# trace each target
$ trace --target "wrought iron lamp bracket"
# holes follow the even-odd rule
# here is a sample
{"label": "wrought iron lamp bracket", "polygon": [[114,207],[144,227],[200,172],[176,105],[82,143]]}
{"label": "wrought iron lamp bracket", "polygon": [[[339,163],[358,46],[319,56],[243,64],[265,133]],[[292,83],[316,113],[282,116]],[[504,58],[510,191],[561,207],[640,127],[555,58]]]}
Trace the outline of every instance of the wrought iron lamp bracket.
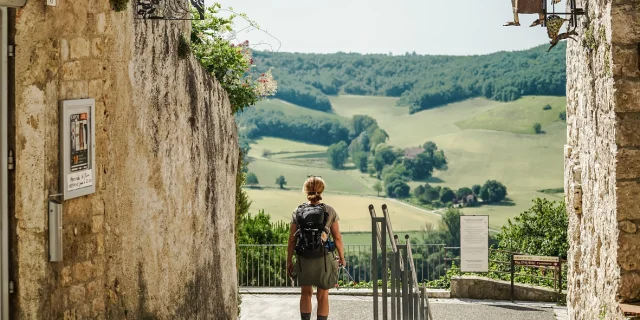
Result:
{"label": "wrought iron lamp bracket", "polygon": [[204,20],[205,14],[205,9],[204,0],[136,0],[136,8],[135,19],[154,20]]}
{"label": "wrought iron lamp bracket", "polygon": [[[585,12],[583,8],[576,8],[576,0],[568,0],[570,7],[570,12],[555,12],[555,8],[554,9],[553,8],[551,14],[548,10],[547,0],[541,0],[543,4],[543,8],[544,22],[540,25],[543,27],[547,27],[547,21],[549,16],[555,15],[569,17],[569,27],[577,27],[577,16],[581,15],[585,15]],[[552,6],[555,7],[555,5],[554,3]]]}

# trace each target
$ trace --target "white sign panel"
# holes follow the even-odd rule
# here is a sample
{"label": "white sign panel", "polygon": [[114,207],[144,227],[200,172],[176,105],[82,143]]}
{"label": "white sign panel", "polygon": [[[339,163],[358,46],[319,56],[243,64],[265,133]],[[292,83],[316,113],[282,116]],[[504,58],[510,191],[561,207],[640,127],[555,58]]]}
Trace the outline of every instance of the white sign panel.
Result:
{"label": "white sign panel", "polygon": [[49,6],[57,6],[57,0],[46,0],[46,4]]}
{"label": "white sign panel", "polygon": [[67,191],[71,191],[91,186],[93,185],[92,175],[92,171],[89,170],[73,173],[67,175]]}
{"label": "white sign panel", "polygon": [[81,99],[79,100],[69,100],[61,101],[60,106],[60,166],[60,187],[64,200],[70,199],[91,194],[95,192],[95,181],[96,177],[95,164],[95,99]]}
{"label": "white sign panel", "polygon": [[460,231],[461,263],[460,267],[462,272],[488,272],[489,266],[489,216],[460,216]]}

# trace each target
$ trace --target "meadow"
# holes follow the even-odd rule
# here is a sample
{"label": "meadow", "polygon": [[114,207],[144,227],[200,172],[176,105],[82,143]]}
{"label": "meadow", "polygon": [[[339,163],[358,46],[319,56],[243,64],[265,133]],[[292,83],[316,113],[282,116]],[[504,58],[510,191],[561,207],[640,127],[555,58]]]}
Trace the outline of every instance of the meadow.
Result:
{"label": "meadow", "polygon": [[[565,108],[565,97],[525,97],[509,104],[477,98],[409,115],[407,108],[395,107],[396,98],[352,96],[331,97],[334,113],[323,113],[328,117],[344,117],[344,121],[356,114],[366,114],[376,119],[380,127],[390,134],[389,144],[395,147],[416,147],[431,139],[447,154],[448,170],[435,172],[429,183],[457,189],[483,183],[489,179],[501,181],[508,189],[508,200],[498,205],[462,209],[464,214],[489,215],[491,228],[499,228],[509,219],[530,207],[532,198],[539,197],[562,201],[563,193],[542,193],[538,190],[563,188],[563,146],[566,140],[566,125],[557,116]],[[257,175],[265,189],[248,189],[253,211],[264,209],[277,219],[287,219],[295,206],[304,199],[300,189],[308,174],[321,175],[327,182],[327,190],[334,193],[324,199],[328,202],[334,201],[345,210],[347,231],[362,231],[371,228],[367,209],[368,203],[381,204],[385,202],[399,214],[393,214],[394,230],[419,230],[425,222],[433,222],[437,226],[438,216],[400,204],[391,199],[378,198],[372,188],[376,180],[350,166],[342,170],[331,169],[326,162],[326,146],[322,146],[271,138],[261,138],[251,145],[249,170]],[[298,107],[275,99],[257,104],[259,108],[277,108],[285,112],[307,113],[316,111]],[[274,180],[280,175],[285,175],[290,190],[278,190]],[[542,125],[543,134],[533,134],[533,125],[536,121]],[[552,105],[552,110],[542,110],[546,104]],[[412,188],[425,182],[410,182]],[[269,150],[272,154],[264,157],[264,150]]]}
{"label": "meadow", "polygon": [[[342,232],[365,232],[371,230],[371,221],[368,206],[373,203],[377,216],[382,216],[382,205],[386,203],[392,220],[394,230],[420,230],[427,222],[436,226],[440,220],[440,215],[392,200],[374,196],[358,196],[346,194],[338,194],[326,191],[323,195],[323,201],[332,206],[338,214],[340,219],[340,227]],[[250,211],[255,213],[262,208],[271,215],[272,220],[279,221],[290,221],[295,208],[307,199],[301,191],[301,184],[290,190],[274,189],[270,188],[260,189],[246,189],[252,204]]]}

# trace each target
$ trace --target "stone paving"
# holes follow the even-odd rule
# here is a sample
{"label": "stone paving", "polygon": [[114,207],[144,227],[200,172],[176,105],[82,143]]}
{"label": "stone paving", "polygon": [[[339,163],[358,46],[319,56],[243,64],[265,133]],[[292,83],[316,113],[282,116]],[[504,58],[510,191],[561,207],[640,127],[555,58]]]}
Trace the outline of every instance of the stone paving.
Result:
{"label": "stone paving", "polygon": [[[517,302],[513,303],[505,301],[431,298],[430,303],[434,320],[473,320],[477,319],[508,320],[524,319],[531,320],[568,320],[566,307],[560,307],[552,303],[524,302]],[[294,290],[282,290],[282,292],[258,293],[262,291],[241,290],[242,296],[240,320],[268,320],[283,319],[296,320],[300,318],[299,311],[299,297]],[[372,296],[351,292],[355,295],[339,294],[333,289],[330,294],[330,319],[351,320],[373,320]],[[316,304],[314,299],[312,319],[315,319]],[[379,308],[383,307],[380,298]],[[379,319],[382,320],[381,309]]]}

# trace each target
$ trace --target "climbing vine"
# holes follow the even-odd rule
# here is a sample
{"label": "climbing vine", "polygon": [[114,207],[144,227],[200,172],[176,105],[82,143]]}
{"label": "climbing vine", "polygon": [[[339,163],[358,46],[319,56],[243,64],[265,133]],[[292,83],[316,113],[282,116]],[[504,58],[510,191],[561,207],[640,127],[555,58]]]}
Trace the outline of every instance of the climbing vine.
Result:
{"label": "climbing vine", "polygon": [[239,42],[233,27],[235,18],[241,18],[250,23],[250,27],[258,29],[257,25],[243,14],[234,13],[230,8],[231,14],[226,18],[220,16],[221,6],[218,2],[205,9],[205,19],[193,21],[190,41],[191,49],[204,68],[216,78],[228,94],[233,113],[240,111],[267,97],[275,94],[277,89],[277,83],[270,70],[264,73],[256,73],[251,47],[248,40]]}

